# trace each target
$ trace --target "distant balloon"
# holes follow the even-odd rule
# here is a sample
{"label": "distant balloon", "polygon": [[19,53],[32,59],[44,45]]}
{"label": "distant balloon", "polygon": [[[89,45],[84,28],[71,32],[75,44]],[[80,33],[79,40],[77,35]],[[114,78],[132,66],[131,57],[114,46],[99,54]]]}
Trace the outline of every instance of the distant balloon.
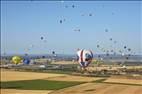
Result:
{"label": "distant balloon", "polygon": [[108,40],[112,41],[112,38],[111,38]]}
{"label": "distant balloon", "polygon": [[29,64],[30,63],[30,59],[27,57],[26,56],[23,60],[24,65],[25,64]]}
{"label": "distant balloon", "polygon": [[124,50],[125,49],[128,47],[124,46]]}
{"label": "distant balloon", "polygon": [[55,51],[52,51],[52,54],[55,54]]}
{"label": "distant balloon", "polygon": [[45,56],[42,56],[42,58],[45,58]]}
{"label": "distant balloon", "polygon": [[62,23],[62,20],[60,20],[60,23]]}
{"label": "distant balloon", "polygon": [[128,51],[131,51],[130,47],[129,49],[128,47]]}
{"label": "distant balloon", "polygon": [[107,53],[106,56],[109,56],[109,53]]}
{"label": "distant balloon", "polygon": [[89,50],[82,49],[82,50],[77,51],[78,61],[80,65],[84,68],[86,68],[92,61],[93,57],[93,53]]}
{"label": "distant balloon", "polygon": [[42,40],[45,38],[41,37],[41,41]]}
{"label": "distant balloon", "polygon": [[129,58],[131,55],[132,54],[128,54]]}
{"label": "distant balloon", "polygon": [[76,29],[73,31],[77,31],[80,32],[80,29]]}
{"label": "distant balloon", "polygon": [[101,46],[97,45],[97,49],[98,48]]}
{"label": "distant balloon", "polygon": [[126,57],[127,61],[129,58],[130,57]]}
{"label": "distant balloon", "polygon": [[27,52],[26,54],[25,52],[25,56],[28,56]]}
{"label": "distant balloon", "polygon": [[19,56],[13,56],[12,58],[12,62],[16,64],[22,63],[21,62],[22,58]]}
{"label": "distant balloon", "polygon": [[98,55],[98,59],[99,58],[102,56]]}
{"label": "distant balloon", "polygon": [[72,5],[72,9],[73,8],[76,6]]}
{"label": "distant balloon", "polygon": [[91,12],[89,15],[90,16],[92,16]]}

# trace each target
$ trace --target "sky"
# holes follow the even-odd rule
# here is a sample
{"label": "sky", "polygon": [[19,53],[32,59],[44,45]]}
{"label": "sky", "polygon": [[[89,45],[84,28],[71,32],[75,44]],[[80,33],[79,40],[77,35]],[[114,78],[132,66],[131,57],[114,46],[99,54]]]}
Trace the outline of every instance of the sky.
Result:
{"label": "sky", "polygon": [[[54,51],[58,54],[75,54],[77,49],[87,49],[92,50],[94,54],[105,53],[108,49],[108,51],[112,50],[118,54],[120,49],[124,53],[138,54],[142,54],[142,21],[141,17],[142,13],[142,1],[1,1],[1,54],[26,54],[24,53],[33,54],[51,54],[52,51]],[[131,51],[127,51],[130,47]],[[124,49],[124,47],[125,46],[128,48]],[[99,46],[97,49],[97,44]]]}

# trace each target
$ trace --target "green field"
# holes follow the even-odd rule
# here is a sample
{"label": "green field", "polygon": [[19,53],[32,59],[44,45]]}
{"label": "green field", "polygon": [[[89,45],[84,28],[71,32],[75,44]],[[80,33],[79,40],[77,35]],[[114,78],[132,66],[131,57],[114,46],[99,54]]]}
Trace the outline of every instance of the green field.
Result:
{"label": "green field", "polygon": [[1,82],[1,88],[4,89],[15,89],[30,90],[56,90],[72,86],[78,85],[84,83],[82,82],[72,82],[60,81],[56,81],[42,80],[27,80],[23,81],[15,81]]}

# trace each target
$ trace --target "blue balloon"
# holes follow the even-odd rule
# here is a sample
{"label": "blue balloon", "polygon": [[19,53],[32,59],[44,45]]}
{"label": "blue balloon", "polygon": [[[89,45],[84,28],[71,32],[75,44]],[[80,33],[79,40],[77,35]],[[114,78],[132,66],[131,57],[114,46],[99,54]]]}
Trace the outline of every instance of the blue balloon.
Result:
{"label": "blue balloon", "polygon": [[29,64],[30,63],[30,59],[28,58],[24,58],[23,61],[24,64]]}

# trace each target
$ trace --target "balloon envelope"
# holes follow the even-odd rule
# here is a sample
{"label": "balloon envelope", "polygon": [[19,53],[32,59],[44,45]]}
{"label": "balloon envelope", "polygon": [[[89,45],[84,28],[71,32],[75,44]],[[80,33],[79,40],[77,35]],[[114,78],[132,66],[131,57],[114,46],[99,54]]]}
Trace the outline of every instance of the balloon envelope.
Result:
{"label": "balloon envelope", "polygon": [[22,58],[19,56],[13,56],[12,58],[12,62],[16,64],[22,63],[21,62]]}
{"label": "balloon envelope", "polygon": [[29,64],[30,63],[30,59],[28,58],[24,58],[23,63],[25,64]]}
{"label": "balloon envelope", "polygon": [[52,54],[55,54],[55,51],[52,51]]}
{"label": "balloon envelope", "polygon": [[86,50],[85,49],[77,51],[77,55],[79,64],[84,68],[88,66],[92,61],[93,57],[93,53],[89,50]]}
{"label": "balloon envelope", "polygon": [[41,40],[43,40],[43,37],[41,37]]}

